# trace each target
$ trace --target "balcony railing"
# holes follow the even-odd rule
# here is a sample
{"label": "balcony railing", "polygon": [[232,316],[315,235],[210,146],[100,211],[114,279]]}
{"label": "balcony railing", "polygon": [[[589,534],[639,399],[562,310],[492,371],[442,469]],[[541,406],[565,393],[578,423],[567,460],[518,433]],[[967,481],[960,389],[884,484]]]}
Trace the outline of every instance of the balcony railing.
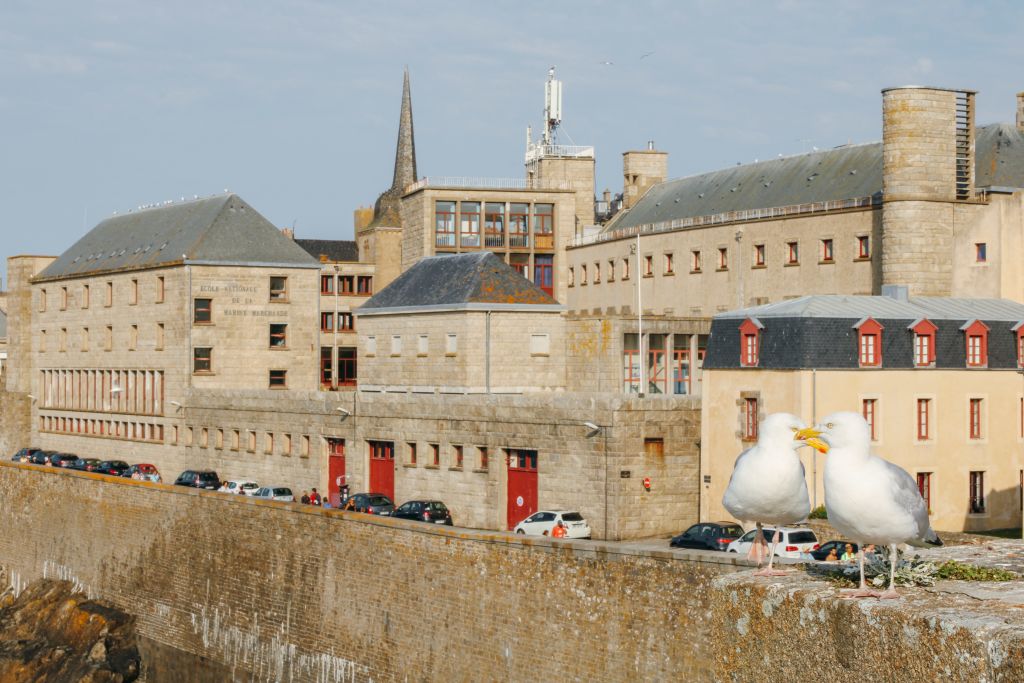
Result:
{"label": "balcony railing", "polygon": [[569,190],[573,189],[568,181],[551,179],[504,178],[461,177],[437,176],[433,177],[425,177],[405,187],[405,194],[426,188],[449,188],[499,190]]}
{"label": "balcony railing", "polygon": [[504,235],[501,233],[485,233],[485,247],[489,248],[498,247],[504,247]]}
{"label": "balcony railing", "polygon": [[529,248],[529,234],[522,234],[516,233],[509,235],[509,246],[513,248]]}
{"label": "balcony railing", "polygon": [[547,157],[594,158],[594,146],[559,145],[529,144],[524,160],[528,163]]}
{"label": "balcony railing", "polygon": [[436,233],[435,238],[435,246],[440,247],[454,247],[456,243],[455,234],[453,233]]}

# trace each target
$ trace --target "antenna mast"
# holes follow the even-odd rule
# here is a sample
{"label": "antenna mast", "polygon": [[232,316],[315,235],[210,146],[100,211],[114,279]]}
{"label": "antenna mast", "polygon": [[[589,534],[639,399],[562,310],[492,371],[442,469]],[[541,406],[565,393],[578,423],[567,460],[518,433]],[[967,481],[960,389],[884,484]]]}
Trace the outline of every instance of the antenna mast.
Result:
{"label": "antenna mast", "polygon": [[542,144],[551,145],[555,143],[556,135],[556,130],[562,120],[562,82],[555,78],[555,66],[550,66],[548,73],[548,79],[545,84],[545,99],[544,130]]}

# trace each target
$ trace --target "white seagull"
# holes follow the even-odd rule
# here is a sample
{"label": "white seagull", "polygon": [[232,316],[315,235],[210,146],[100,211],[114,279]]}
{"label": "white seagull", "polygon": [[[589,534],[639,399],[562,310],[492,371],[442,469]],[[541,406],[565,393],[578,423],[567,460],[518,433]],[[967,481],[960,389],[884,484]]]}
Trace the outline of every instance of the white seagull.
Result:
{"label": "white seagull", "polygon": [[[795,452],[800,446],[817,444],[813,435],[805,434],[806,425],[800,418],[788,413],[775,413],[765,418],[760,426],[757,444],[740,454],[734,466],[734,470],[723,498],[723,505],[736,519],[755,521],[758,530],[749,556],[760,563],[765,543],[762,527],[765,522],[774,525],[791,524],[805,520],[810,510],[804,467]],[[780,533],[775,531],[767,568],[757,571],[754,575],[775,576],[787,573],[771,568]]]}
{"label": "white seagull", "polygon": [[[904,543],[919,547],[941,546],[942,542],[930,526],[927,507],[913,478],[903,469],[871,453],[869,424],[858,413],[838,412],[825,418],[821,425],[801,431],[800,437],[824,441],[828,455],[824,471],[825,502],[829,521],[839,532],[859,544],[860,588],[846,594],[850,597],[864,597],[895,598],[894,579],[897,556],[896,545]],[[863,547],[865,543],[890,546],[890,578],[888,590],[880,594],[867,589],[864,577]]]}

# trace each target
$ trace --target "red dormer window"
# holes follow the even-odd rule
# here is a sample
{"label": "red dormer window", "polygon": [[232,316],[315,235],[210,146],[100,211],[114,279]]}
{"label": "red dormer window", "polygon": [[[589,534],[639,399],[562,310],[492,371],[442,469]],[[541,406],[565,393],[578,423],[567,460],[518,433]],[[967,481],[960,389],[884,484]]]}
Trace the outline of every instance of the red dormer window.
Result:
{"label": "red dormer window", "polygon": [[760,335],[763,325],[755,318],[748,318],[739,326],[740,334],[740,354],[741,366],[748,367],[755,367],[759,365],[759,357]]}
{"label": "red dormer window", "polygon": [[882,325],[872,318],[868,317],[861,320],[854,326],[858,331],[859,365],[863,367],[881,367],[882,353]]}
{"label": "red dormer window", "polygon": [[935,363],[935,337],[937,326],[927,319],[920,319],[908,326],[914,336],[913,344],[914,360],[915,367],[933,367]]}
{"label": "red dormer window", "polygon": [[961,327],[965,334],[966,348],[966,363],[967,367],[987,367],[987,337],[989,329],[982,321],[975,319]]}
{"label": "red dormer window", "polygon": [[1018,323],[1012,328],[1011,328],[1015,335],[1017,354],[1017,366],[1024,368],[1024,321]]}

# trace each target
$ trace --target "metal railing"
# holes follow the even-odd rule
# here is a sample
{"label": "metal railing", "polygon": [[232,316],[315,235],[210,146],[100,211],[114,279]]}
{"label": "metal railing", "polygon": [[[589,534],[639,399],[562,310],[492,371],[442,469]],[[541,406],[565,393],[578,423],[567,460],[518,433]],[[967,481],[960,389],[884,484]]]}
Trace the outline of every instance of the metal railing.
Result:
{"label": "metal railing", "polygon": [[875,206],[881,205],[881,196],[867,196],[857,198],[808,203],[784,206],[724,212],[716,214],[689,217],[620,228],[592,235],[576,236],[569,245],[574,247],[632,237],[638,234],[645,235],[703,226],[785,217],[789,216],[834,211]]}
{"label": "metal railing", "polygon": [[436,176],[423,178],[405,187],[405,194],[426,188],[492,189],[503,190],[569,190],[573,189],[568,181],[551,179],[501,178]]}
{"label": "metal railing", "polygon": [[561,145],[530,144],[526,152],[525,158],[526,164],[546,157],[594,158],[594,146]]}

